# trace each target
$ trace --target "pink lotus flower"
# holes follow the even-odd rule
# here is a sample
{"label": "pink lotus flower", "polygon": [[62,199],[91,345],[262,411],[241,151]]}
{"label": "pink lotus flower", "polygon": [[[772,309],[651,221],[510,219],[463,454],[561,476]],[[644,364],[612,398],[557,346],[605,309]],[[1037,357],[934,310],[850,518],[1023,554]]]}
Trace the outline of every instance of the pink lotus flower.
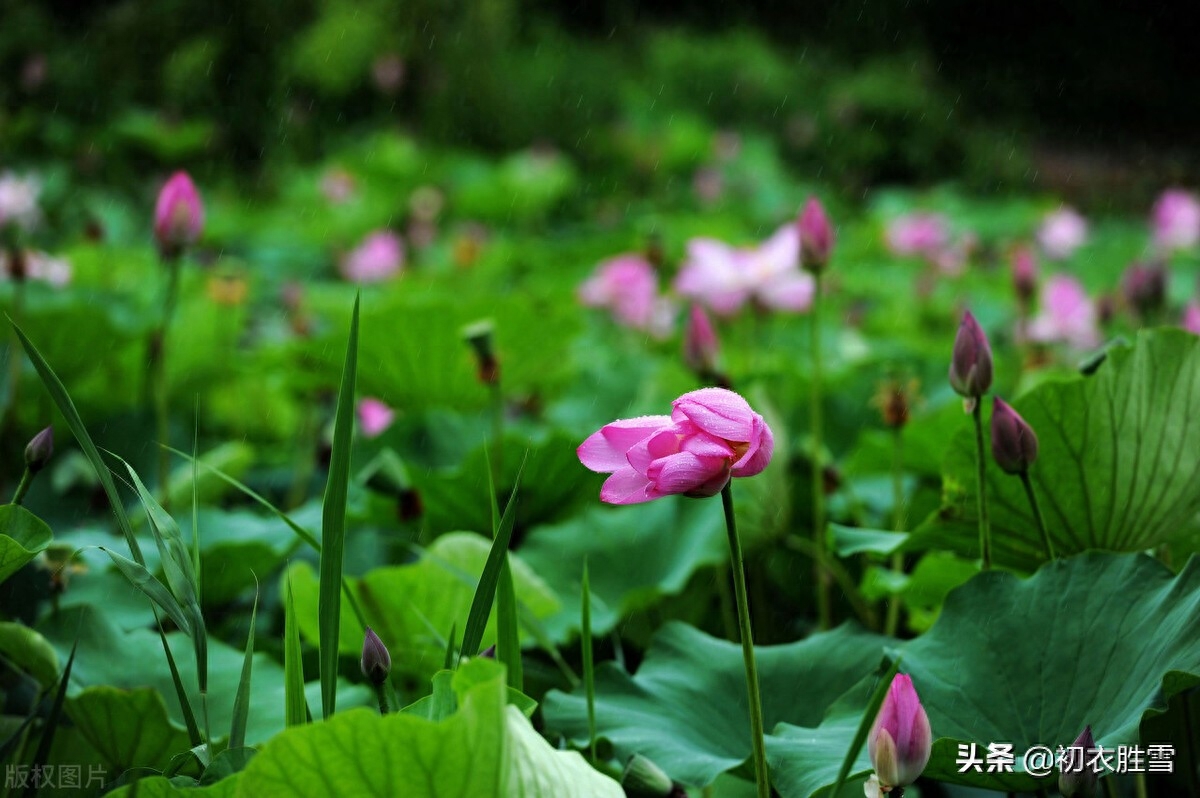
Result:
{"label": "pink lotus flower", "polygon": [[[58,258],[41,251],[27,250],[19,253],[20,262],[17,266],[21,272],[21,279],[40,281],[58,288],[68,285],[72,277],[72,267],[66,259]],[[0,280],[11,279],[13,276],[14,266],[11,253],[0,252]]]}
{"label": "pink lotus flower", "polygon": [[868,750],[881,790],[886,793],[897,787],[903,787],[912,783],[921,775],[931,756],[932,734],[928,718],[908,675],[896,674],[868,736]]}
{"label": "pink lotus flower", "polygon": [[699,498],[720,493],[731,477],[752,476],[762,471],[770,461],[774,446],[773,434],[763,419],[739,394],[720,388],[707,388],[687,393],[674,401],[671,416],[656,415],[612,422],[586,439],[576,450],[582,464],[594,471],[612,474],[601,489],[600,500],[614,504],[636,504],[676,493]]}
{"label": "pink lotus flower", "polygon": [[1185,308],[1182,320],[1182,327],[1186,330],[1195,334],[1200,335],[1200,302],[1192,301]]}
{"label": "pink lotus flower", "polygon": [[687,326],[684,333],[683,352],[684,363],[696,374],[711,374],[715,371],[719,345],[715,330],[709,317],[699,305],[693,305],[690,309]]}
{"label": "pink lotus flower", "polygon": [[341,263],[341,272],[344,278],[352,282],[363,284],[381,282],[401,272],[405,262],[404,244],[400,236],[388,230],[379,230],[368,235],[360,245],[345,256]]}
{"label": "pink lotus flower", "polygon": [[1048,258],[1058,260],[1069,258],[1076,250],[1086,242],[1088,234],[1088,225],[1084,217],[1070,207],[1063,206],[1045,217],[1037,233],[1038,242]]}
{"label": "pink lotus flower", "polygon": [[812,304],[815,283],[812,276],[799,269],[800,237],[797,225],[790,223],[780,228],[759,247],[743,249],[735,248],[715,239],[701,238],[692,239],[687,246],[688,256],[674,283],[675,288],[681,295],[701,302],[719,315],[728,316],[736,313],[750,300],[765,308],[796,312],[806,311]]}
{"label": "pink lotus flower", "polygon": [[180,171],[172,175],[163,186],[157,198],[154,217],[154,234],[160,250],[165,257],[177,257],[183,249],[195,243],[203,230],[204,212],[200,197],[192,180],[186,172]]}
{"label": "pink lotus flower", "polygon": [[1046,282],[1041,294],[1041,310],[1029,323],[1028,334],[1032,340],[1044,343],[1062,342],[1079,349],[1086,349],[1097,344],[1100,337],[1098,326],[1096,306],[1089,298],[1081,283],[1072,277],[1060,274],[1052,277]]}
{"label": "pink lotus flower", "polygon": [[658,338],[669,334],[674,317],[674,307],[668,299],[659,295],[657,272],[646,258],[637,254],[622,254],[601,263],[591,277],[579,287],[579,297],[585,306],[608,308],[618,323],[631,328],[648,332]]}
{"label": "pink lotus flower", "polygon": [[360,429],[366,438],[374,438],[381,434],[393,423],[396,412],[380,400],[370,397],[365,397],[358,402],[357,413]]}
{"label": "pink lotus flower", "polygon": [[914,213],[895,218],[888,224],[885,237],[888,248],[894,254],[900,256],[921,256],[933,259],[950,244],[950,232],[948,220],[943,215],[934,213]]}
{"label": "pink lotus flower", "polygon": [[1200,241],[1200,203],[1195,194],[1179,189],[1168,189],[1157,199],[1152,211],[1152,225],[1155,244],[1164,250],[1188,249],[1196,246]]}
{"label": "pink lotus flower", "polygon": [[20,178],[10,172],[0,173],[0,230],[10,225],[28,231],[36,227],[41,218],[41,212],[38,202],[41,186],[40,181],[32,177]]}

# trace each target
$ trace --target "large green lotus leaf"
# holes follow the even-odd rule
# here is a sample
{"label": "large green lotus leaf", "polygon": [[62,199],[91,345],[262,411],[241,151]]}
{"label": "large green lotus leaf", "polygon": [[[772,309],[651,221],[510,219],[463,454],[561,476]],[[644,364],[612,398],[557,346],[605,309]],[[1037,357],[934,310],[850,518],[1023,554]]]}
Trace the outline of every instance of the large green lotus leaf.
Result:
{"label": "large green lotus leaf", "polygon": [[36,679],[44,691],[50,689],[57,683],[59,676],[59,662],[57,654],[48,641],[36,631],[18,622],[0,622],[0,656]]}
{"label": "large green lotus leaf", "polygon": [[[741,646],[717,639],[685,624],[670,623],[659,631],[635,676],[607,662],[596,670],[596,734],[609,740],[623,758],[638,752],[650,758],[675,780],[698,786],[708,785],[722,772],[738,767],[751,755],[750,725]],[[873,670],[881,660],[887,638],[846,625],[791,644],[755,648],[767,730],[782,722],[815,728],[834,701]],[[570,695],[551,690],[544,699],[543,712],[548,728],[565,734],[575,745],[586,745],[588,732],[585,694],[582,687]]]}
{"label": "large green lotus leaf", "polygon": [[1026,774],[957,773],[957,745],[975,743],[985,752],[989,742],[1011,742],[1019,756],[1032,745],[1068,745],[1090,723],[1098,743],[1110,748],[1138,742],[1139,724],[1147,714],[1165,710],[1168,697],[1200,681],[1200,558],[1194,556],[1177,576],[1147,556],[1091,553],[1048,564],[1024,582],[1011,573],[985,572],[950,593],[932,630],[903,647],[902,669],[910,674],[928,714],[936,740],[927,775],[940,780],[999,790],[1031,791],[1041,785]]}
{"label": "large green lotus leaf", "polygon": [[729,560],[720,502],[667,498],[633,507],[607,508],[597,505],[565,523],[538,527],[531,531],[520,549],[521,557],[534,571],[541,575],[562,599],[562,609],[546,621],[547,629],[556,640],[564,640],[580,628],[581,575],[585,557],[588,563],[592,608],[591,619],[593,634],[606,634],[628,613],[653,605],[664,596],[679,593],[698,569]]}
{"label": "large green lotus leaf", "polygon": [[65,710],[76,728],[100,755],[109,771],[119,773],[134,767],[143,767],[161,770],[167,766],[173,756],[190,748],[191,744],[185,729],[169,720],[162,696],[152,688],[123,689],[105,686],[87,687],[66,701]]}
{"label": "large green lotus leaf", "polygon": [[[257,579],[264,580],[280,566],[288,554],[303,545],[293,531],[276,518],[245,511],[226,511],[213,508],[201,508],[198,514],[198,524],[200,532],[202,565],[202,588],[205,607],[227,603],[255,585]],[[191,539],[191,511],[181,514],[181,525],[185,539]]]}
{"label": "large green lotus leaf", "polygon": [[[850,690],[832,706],[818,727],[806,728],[784,723],[777,726],[766,737],[768,761],[773,785],[783,798],[806,798],[824,789],[827,798],[860,724],[874,686],[875,677],[868,677]],[[857,798],[863,795],[864,772],[871,769],[867,748],[864,744],[851,768],[850,775],[839,795]]]}
{"label": "large green lotus leaf", "polygon": [[[1011,403],[1039,436],[1039,457],[1029,472],[1059,556],[1091,549],[1138,551],[1193,535],[1200,524],[1200,424],[1191,424],[1200,395],[1200,337],[1177,330],[1163,329],[1139,333],[1134,346],[1114,348],[1094,376],[1044,383]],[[944,465],[944,504],[905,548],[943,546],[978,557],[974,437],[965,418]],[[1042,542],[1019,478],[1002,473],[989,456],[987,486],[994,561],[1022,568],[1031,568],[1044,559]]]}
{"label": "large green lotus leaf", "polygon": [[0,583],[5,580],[35,557],[48,546],[52,539],[52,531],[42,520],[19,505],[0,505]]}
{"label": "large green lotus leaf", "polygon": [[[492,541],[471,532],[456,532],[437,538],[415,563],[373,569],[359,579],[349,579],[368,624],[390,648],[394,671],[426,678],[442,667],[447,636],[454,627],[461,633],[465,626],[472,599]],[[518,599],[536,618],[545,619],[559,610],[558,596],[520,557],[509,554]],[[318,583],[310,565],[299,562],[289,570],[302,635],[315,644],[318,639],[317,618]],[[363,631],[347,604],[343,603],[339,648],[343,655],[361,655]],[[484,648],[495,641],[495,608],[483,637]]]}
{"label": "large green lotus leaf", "polygon": [[[104,685],[126,689],[153,687],[164,698],[170,718],[181,725],[183,717],[157,632],[144,628],[123,632],[100,610],[87,607],[73,607],[43,621],[38,629],[55,647],[64,661],[78,637],[78,647],[72,673],[70,698],[89,687]],[[247,741],[252,745],[267,739],[284,727],[284,682],[282,665],[265,654],[256,654],[254,658]],[[210,638],[208,647],[209,677],[208,711],[213,731],[229,729],[245,651]],[[189,692],[197,717],[201,717],[192,642],[179,631],[167,635],[184,686]],[[370,703],[371,697],[366,687],[339,683],[339,703],[349,708]],[[313,681],[308,687],[310,705],[319,705],[319,684]]]}
{"label": "large green lotus leaf", "polygon": [[154,776],[150,778],[140,779],[132,784],[107,794],[113,798],[231,798],[237,794],[238,778],[227,778],[205,787],[194,787],[194,780],[187,777],[176,777],[177,783],[173,780],[160,776]]}
{"label": "large green lotus leaf", "polygon": [[514,798],[556,798],[565,794],[582,798],[622,798],[623,792],[616,782],[591,768],[577,752],[554,751],[516,707],[506,705],[504,680],[501,676],[470,688],[461,696],[457,713],[438,723],[409,714],[395,713],[384,716],[363,709],[341,713],[326,722],[289,729],[269,742],[238,777],[237,795],[260,797],[303,795],[316,798],[323,796],[438,798],[454,796],[504,796]]}

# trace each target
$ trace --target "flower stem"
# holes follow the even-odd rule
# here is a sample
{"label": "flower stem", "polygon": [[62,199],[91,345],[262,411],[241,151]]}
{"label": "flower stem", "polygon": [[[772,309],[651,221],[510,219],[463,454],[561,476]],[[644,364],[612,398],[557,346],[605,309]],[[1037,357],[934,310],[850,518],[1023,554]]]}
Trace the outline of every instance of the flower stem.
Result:
{"label": "flower stem", "polygon": [[[825,524],[823,452],[822,388],[820,322],[821,276],[818,272],[814,277],[814,292],[811,313],[812,330],[811,339],[811,392],[810,409],[812,424],[811,440],[812,452],[812,474],[813,540],[817,550],[823,554],[826,550]],[[827,629],[831,627],[830,587],[823,557],[814,557],[815,595],[820,629]]]}
{"label": "flower stem", "polygon": [[169,258],[165,264],[168,274],[161,323],[153,334],[151,349],[151,365],[157,440],[159,444],[158,465],[158,489],[160,493],[160,501],[164,509],[169,511],[169,486],[170,468],[169,451],[165,448],[169,443],[169,410],[166,365],[166,338],[177,300],[180,264],[178,258]]}
{"label": "flower stem", "polygon": [[385,715],[389,713],[389,706],[387,697],[385,684],[375,686],[375,689],[379,711],[381,715]]}
{"label": "flower stem", "polygon": [[[893,438],[894,444],[892,470],[893,492],[893,529],[900,533],[904,526],[904,512],[903,503],[904,499],[903,480],[903,452],[902,443],[903,427],[895,427]],[[900,596],[894,595],[889,599],[885,623],[884,633],[889,636],[895,636],[899,621]],[[903,573],[904,565],[903,553],[897,552],[891,556],[891,570],[898,575]]]}
{"label": "flower stem", "polygon": [[978,512],[982,566],[983,570],[989,570],[991,565],[990,529],[986,496],[986,453],[984,439],[982,417],[982,398],[978,397],[973,400],[974,404],[972,412],[976,435],[977,453],[977,478]]}
{"label": "flower stem", "polygon": [[731,483],[727,483],[721,493],[729,543],[740,634],[745,668],[749,705],[754,764],[758,798],[771,798],[764,739],[764,725],[748,603],[742,550],[737,532],[731,487]]}
{"label": "flower stem", "polygon": [[32,481],[33,474],[30,468],[26,467],[14,494],[11,503],[14,505],[20,505]]}
{"label": "flower stem", "polygon": [[1033,512],[1037,525],[1045,546],[1048,559],[1052,561],[1057,557],[1045,523],[1044,518],[1031,481],[1027,471],[1021,471],[1020,476]]}

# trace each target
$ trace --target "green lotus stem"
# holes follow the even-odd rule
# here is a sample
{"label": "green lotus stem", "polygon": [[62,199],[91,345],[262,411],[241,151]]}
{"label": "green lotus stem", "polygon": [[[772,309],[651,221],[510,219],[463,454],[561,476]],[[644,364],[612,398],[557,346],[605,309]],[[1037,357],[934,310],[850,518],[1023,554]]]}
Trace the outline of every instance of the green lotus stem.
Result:
{"label": "green lotus stem", "polygon": [[11,503],[17,506],[21,504],[32,482],[33,474],[30,468],[26,467],[19,483],[13,496]]}
{"label": "green lotus stem", "polygon": [[1020,477],[1032,509],[1040,533],[1045,547],[1048,559],[1052,561],[1057,557],[1045,523],[1043,514],[1027,470],[1020,472]]}
{"label": "green lotus stem", "polygon": [[375,689],[379,711],[381,715],[387,715],[389,712],[389,706],[387,698],[385,684],[376,685]]}
{"label": "green lotus stem", "polygon": [[160,502],[165,510],[169,510],[170,453],[166,447],[169,443],[169,408],[166,366],[166,338],[177,300],[180,264],[178,258],[169,258],[165,262],[168,274],[160,326],[154,331],[151,346],[151,363],[156,433],[159,444],[158,463],[158,489],[160,493]]}
{"label": "green lotus stem", "polygon": [[[813,455],[812,468],[813,539],[818,552],[826,552],[825,533],[824,483],[822,460],[822,392],[820,324],[821,275],[818,271],[814,276],[814,291],[811,315],[812,326],[811,345],[811,363],[812,367],[810,408],[812,423],[811,442]],[[831,625],[830,591],[823,557],[815,557],[814,561],[815,593],[820,630],[829,629]]]}
{"label": "green lotus stem", "polygon": [[1111,798],[1120,798],[1116,785],[1115,778],[1110,776],[1101,780],[1105,786],[1106,794]]}
{"label": "green lotus stem", "polygon": [[[895,427],[893,438],[894,443],[892,468],[893,496],[893,528],[898,532],[903,531],[904,524],[903,495],[903,450],[902,445],[903,427]],[[894,636],[898,627],[900,603],[899,596],[892,596],[888,604],[884,633],[888,636]],[[902,574],[904,569],[904,558],[902,553],[894,552],[891,558],[891,570],[896,574]]]}
{"label": "green lotus stem", "polygon": [[977,397],[972,400],[974,404],[972,412],[976,435],[977,455],[977,483],[980,544],[983,570],[990,570],[991,564],[990,529],[986,496],[986,454],[982,418],[982,397]]}
{"label": "green lotus stem", "polygon": [[763,716],[748,603],[742,550],[737,532],[732,496],[731,483],[727,483],[721,493],[729,543],[740,634],[743,653],[749,704],[754,765],[758,798],[770,798],[770,787],[765,748]]}

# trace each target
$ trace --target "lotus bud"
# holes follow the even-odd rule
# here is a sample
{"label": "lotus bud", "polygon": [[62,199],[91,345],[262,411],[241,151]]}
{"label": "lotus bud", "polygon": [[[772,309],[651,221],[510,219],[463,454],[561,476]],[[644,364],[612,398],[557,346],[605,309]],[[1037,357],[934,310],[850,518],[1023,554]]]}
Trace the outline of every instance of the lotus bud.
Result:
{"label": "lotus bud", "polygon": [[480,658],[491,659],[496,659],[496,647],[493,643],[493,645],[484,650],[478,655]]}
{"label": "lotus bud", "polygon": [[156,203],[154,219],[154,233],[160,252],[164,258],[171,259],[178,257],[180,253],[198,239],[203,229],[204,214],[199,194],[191,178],[186,172],[180,171],[171,176],[161,189]]}
{"label": "lotus bud", "polygon": [[1090,751],[1095,748],[1095,741],[1089,724],[1070,746],[1070,755],[1061,762],[1058,786],[1061,794],[1067,798],[1091,798],[1096,794],[1099,779],[1099,775],[1094,768],[1088,767],[1087,758]]}
{"label": "lotus bud", "polygon": [[1022,306],[1028,305],[1033,299],[1037,292],[1037,266],[1033,250],[1029,247],[1023,245],[1012,254],[1012,277],[1014,289],[1017,297]]}
{"label": "lotus bud", "polygon": [[1003,471],[1010,474],[1018,474],[1026,472],[1036,459],[1038,452],[1038,440],[1033,430],[1014,409],[997,396],[994,400],[991,422],[991,442],[994,459]]}
{"label": "lotus bud", "polygon": [[955,340],[949,374],[950,383],[956,392],[965,397],[977,399],[987,393],[991,385],[993,376],[993,365],[991,349],[985,334],[971,313],[967,311],[964,315]]}
{"label": "lotus bud", "polygon": [[909,675],[897,674],[893,680],[868,737],[868,751],[876,775],[884,792],[911,784],[919,777],[929,761],[932,745],[932,734],[927,715],[920,702]]}
{"label": "lotus bud", "polygon": [[46,464],[54,452],[53,439],[53,432],[52,427],[48,426],[35,435],[26,446],[24,456],[26,465],[30,472],[35,473],[41,470]]}
{"label": "lotus bud", "polygon": [[361,670],[365,678],[375,686],[382,686],[387,680],[391,667],[391,657],[386,647],[378,636],[371,628],[367,627],[365,633],[363,648],[360,663]]}
{"label": "lotus bud", "polygon": [[629,798],[683,798],[687,795],[682,787],[676,783],[651,760],[639,754],[635,754],[629,760],[623,772],[620,784]]}
{"label": "lotus bud", "polygon": [[824,271],[828,263],[835,238],[834,230],[821,203],[814,197],[809,197],[798,220],[798,225],[801,247],[801,265],[805,270],[815,274]]}
{"label": "lotus bud", "polygon": [[499,381],[499,365],[493,349],[493,326],[490,320],[485,320],[471,324],[463,329],[464,338],[474,351],[477,361],[477,373],[479,381],[486,385],[496,385]]}
{"label": "lotus bud", "polygon": [[715,373],[716,361],[719,349],[719,343],[712,322],[700,305],[692,305],[684,337],[683,357],[685,364],[695,373],[706,376]]}
{"label": "lotus bud", "polygon": [[1122,278],[1122,291],[1126,304],[1140,316],[1145,318],[1161,310],[1165,306],[1166,296],[1167,276],[1165,266],[1159,262],[1146,265],[1136,264],[1129,267]]}

